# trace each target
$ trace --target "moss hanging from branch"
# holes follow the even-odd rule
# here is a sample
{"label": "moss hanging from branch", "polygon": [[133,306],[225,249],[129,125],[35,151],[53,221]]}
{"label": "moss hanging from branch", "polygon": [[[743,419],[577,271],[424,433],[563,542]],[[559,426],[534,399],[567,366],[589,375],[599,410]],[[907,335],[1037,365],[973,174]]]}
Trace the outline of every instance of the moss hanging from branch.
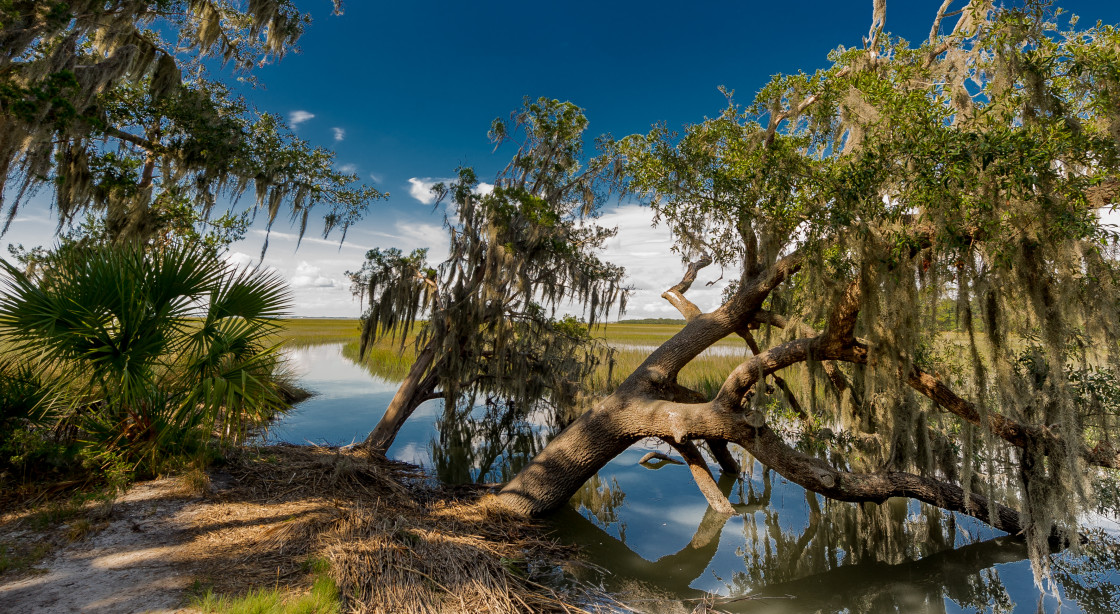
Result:
{"label": "moss hanging from branch", "polygon": [[192,0],[168,2],[95,2],[88,0],[38,2],[22,0],[0,6],[0,151],[0,208],[6,216],[4,232],[27,199],[41,187],[52,187],[61,228],[88,211],[103,217],[110,239],[146,243],[157,237],[168,211],[161,209],[161,195],[170,193],[197,202],[205,220],[220,194],[236,201],[251,186],[256,198],[254,210],[264,211],[270,225],[285,208],[303,236],[312,207],[325,206],[323,234],[347,229],[381,193],[358,183],[356,176],[334,170],[333,154],[296,138],[277,117],[257,113],[222,86],[205,78],[204,59],[217,56],[251,80],[250,68],[290,51],[309,20],[288,0]]}

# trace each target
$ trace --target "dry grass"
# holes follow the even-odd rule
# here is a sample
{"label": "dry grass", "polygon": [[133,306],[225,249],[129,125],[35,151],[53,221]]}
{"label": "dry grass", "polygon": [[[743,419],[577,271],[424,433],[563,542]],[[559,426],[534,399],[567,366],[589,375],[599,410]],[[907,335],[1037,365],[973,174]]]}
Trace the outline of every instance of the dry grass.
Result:
{"label": "dry grass", "polygon": [[323,448],[280,446],[247,450],[233,459],[228,468],[231,487],[219,493],[221,501],[194,515],[198,536],[189,546],[200,569],[216,570],[204,581],[215,593],[240,594],[276,583],[308,584],[307,560],[325,558],[346,611],[375,613],[530,612],[580,612],[569,603],[576,597],[545,586],[537,570],[551,570],[570,555],[568,550],[542,538],[538,527],[499,511],[489,498],[435,487],[411,466]]}

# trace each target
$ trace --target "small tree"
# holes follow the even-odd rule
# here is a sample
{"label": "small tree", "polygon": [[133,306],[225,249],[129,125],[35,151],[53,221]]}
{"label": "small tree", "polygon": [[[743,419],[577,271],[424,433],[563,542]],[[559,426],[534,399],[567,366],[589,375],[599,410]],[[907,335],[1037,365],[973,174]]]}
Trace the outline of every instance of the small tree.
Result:
{"label": "small tree", "polygon": [[433,188],[441,200],[449,199],[450,212],[445,221],[450,241],[450,256],[435,269],[427,266],[425,249],[405,256],[397,250],[372,250],[360,272],[351,275],[356,293],[369,297],[362,333],[362,353],[381,336],[397,337],[403,345],[407,333],[416,331],[417,358],[377,426],[362,445],[368,450],[384,454],[401,426],[422,401],[443,397],[449,410],[462,403],[471,406],[480,395],[503,398],[512,411],[526,412],[537,403],[570,404],[595,363],[596,350],[584,326],[570,319],[555,320],[556,310],[570,300],[586,305],[590,325],[626,299],[622,269],[600,260],[596,253],[615,231],[594,224],[610,160],[594,159],[582,166],[582,138],[587,119],[576,105],[542,98],[525,106],[509,123],[495,120],[490,135],[497,145],[514,140],[519,149],[489,191],[482,192],[473,170],[461,169],[455,182]]}
{"label": "small tree", "polygon": [[[890,497],[908,497],[973,516],[1012,534],[1025,533],[1038,578],[1047,576],[1048,540],[1076,544],[1079,514],[1094,502],[1093,480],[1119,468],[1116,403],[1091,381],[1114,381],[1119,369],[1116,233],[1100,221],[1099,208],[1115,205],[1120,182],[1120,29],[1102,25],[1079,31],[1058,31],[1048,3],[1028,1],[1023,8],[994,9],[986,0],[971,0],[943,35],[951,2],[942,3],[928,40],[916,46],[882,33],[885,3],[875,0],[875,19],[864,48],[834,51],[832,66],[817,73],[775,77],[745,110],[731,103],[722,115],[673,134],[661,127],[621,142],[632,191],[644,195],[681,241],[677,248],[696,262],[667,296],[689,320],[683,330],[653,352],[617,389],[561,432],[499,495],[509,509],[538,514],[561,505],[609,460],[643,437],[660,437],[681,451],[714,509],[730,509],[693,442],[705,439],[736,442],[764,465],[815,493],[840,500],[881,503]],[[708,347],[727,335],[742,335],[753,354],[732,371],[712,399],[676,383],[679,371]],[[713,262],[742,271],[720,307],[705,314],[684,296],[699,270]],[[959,315],[949,332],[939,314],[950,297]],[[791,372],[800,386],[766,385]]]}

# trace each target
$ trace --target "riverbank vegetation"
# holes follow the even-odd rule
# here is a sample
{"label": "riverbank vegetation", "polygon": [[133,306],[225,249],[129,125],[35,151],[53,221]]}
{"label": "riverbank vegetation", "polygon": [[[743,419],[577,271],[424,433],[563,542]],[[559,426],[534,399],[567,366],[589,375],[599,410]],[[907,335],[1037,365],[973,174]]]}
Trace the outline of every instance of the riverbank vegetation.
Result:
{"label": "riverbank vegetation", "polygon": [[0,303],[0,331],[6,342],[3,368],[0,476],[7,492],[46,481],[73,480],[118,484],[204,459],[217,445],[240,442],[253,427],[263,425],[298,395],[285,373],[273,336],[288,302],[286,286],[277,276],[254,270],[236,270],[210,253],[187,247],[148,251],[136,246],[90,246],[70,246],[40,261],[33,275],[2,262],[6,279]]}

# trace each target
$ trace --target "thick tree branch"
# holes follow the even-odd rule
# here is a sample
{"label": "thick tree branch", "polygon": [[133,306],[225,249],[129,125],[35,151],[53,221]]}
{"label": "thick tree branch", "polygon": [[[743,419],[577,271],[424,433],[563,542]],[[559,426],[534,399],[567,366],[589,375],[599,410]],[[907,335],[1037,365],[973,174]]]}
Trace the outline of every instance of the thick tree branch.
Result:
{"label": "thick tree branch", "polygon": [[649,428],[635,430],[645,435],[671,438],[677,433],[691,439],[715,436],[741,445],[765,466],[809,490],[842,501],[881,503],[890,497],[909,497],[949,510],[968,514],[1011,534],[1019,534],[1023,529],[1019,513],[1015,510],[997,503],[992,505],[984,496],[967,492],[959,486],[931,478],[903,472],[860,473],[837,470],[824,461],[797,451],[766,425],[759,412],[733,414],[720,410],[714,403],[691,406],[659,402],[654,402],[639,411],[639,423],[649,424]]}
{"label": "thick tree branch", "polygon": [[[974,425],[982,427],[1016,447],[1023,448],[1032,442],[1039,442],[1049,454],[1065,445],[1060,436],[1045,427],[1026,425],[993,412],[987,412],[986,417],[971,403],[961,398],[940,380],[932,375],[914,366],[906,378],[907,384],[930,399],[938,406]],[[1120,454],[1108,446],[1099,446],[1091,450],[1080,445],[1080,455],[1085,462],[1097,466],[1120,469]]]}
{"label": "thick tree branch", "polygon": [[[809,417],[784,379],[775,373],[770,375],[774,381],[776,386],[782,391],[790,407],[801,421],[807,421]],[[747,329],[738,331],[739,336],[745,340],[752,353],[756,355],[761,354],[762,350],[753,336]]]}
{"label": "thick tree branch", "polygon": [[719,465],[722,473],[734,475],[740,474],[742,470],[738,462],[731,453],[728,447],[728,442],[724,440],[710,438],[705,440],[706,444]]}
{"label": "thick tree branch", "polygon": [[704,254],[700,259],[688,265],[686,272],[681,281],[660,295],[676,308],[687,321],[691,320],[702,313],[698,307],[684,296],[694,282],[699,271],[712,263],[710,255]]}
{"label": "thick tree branch", "polygon": [[681,369],[714,343],[745,326],[775,288],[799,270],[802,264],[802,254],[795,252],[777,261],[761,273],[741,283],[738,291],[732,299],[714,311],[697,315],[690,320],[683,329],[652,352],[620,387],[620,391],[629,392],[648,389],[664,382],[674,380]]}
{"label": "thick tree branch", "polygon": [[687,464],[695,482],[709,504],[713,509],[720,513],[729,515],[734,513],[734,509],[728,499],[720,490],[703,456],[697,447],[690,441],[675,441],[671,439],[665,440],[680,454]]}

